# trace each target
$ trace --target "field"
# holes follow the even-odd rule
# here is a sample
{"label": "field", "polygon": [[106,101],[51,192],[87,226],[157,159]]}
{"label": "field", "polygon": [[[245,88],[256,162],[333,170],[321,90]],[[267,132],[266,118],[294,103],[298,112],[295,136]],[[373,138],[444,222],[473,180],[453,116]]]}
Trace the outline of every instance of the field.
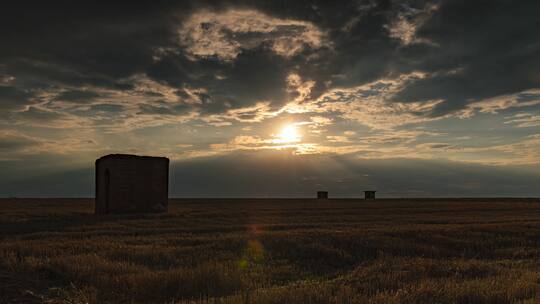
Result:
{"label": "field", "polygon": [[270,200],[171,200],[169,215],[94,216],[92,199],[1,199],[0,204],[0,303],[311,303],[540,303],[540,200],[528,199],[424,200]]}

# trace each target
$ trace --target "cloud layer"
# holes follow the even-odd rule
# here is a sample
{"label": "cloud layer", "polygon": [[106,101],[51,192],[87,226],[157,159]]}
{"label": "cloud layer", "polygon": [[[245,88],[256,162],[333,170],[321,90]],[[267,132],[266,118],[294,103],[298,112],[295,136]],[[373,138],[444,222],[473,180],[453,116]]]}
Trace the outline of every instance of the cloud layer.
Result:
{"label": "cloud layer", "polygon": [[[210,156],[227,162],[227,155],[238,153],[265,154],[275,150],[303,157],[339,157],[374,161],[396,159],[448,162],[488,166],[539,166],[540,100],[540,42],[539,36],[538,1],[380,0],[335,2],[316,1],[281,4],[277,2],[205,2],[195,1],[117,4],[103,2],[59,3],[12,3],[0,13],[2,44],[0,51],[0,159],[7,172],[13,172],[21,162],[48,164],[52,158],[58,161],[56,166],[40,166],[50,172],[83,166],[102,154],[115,152],[164,155],[176,160],[193,160]],[[301,141],[285,143],[275,139],[286,125],[298,127]]]}

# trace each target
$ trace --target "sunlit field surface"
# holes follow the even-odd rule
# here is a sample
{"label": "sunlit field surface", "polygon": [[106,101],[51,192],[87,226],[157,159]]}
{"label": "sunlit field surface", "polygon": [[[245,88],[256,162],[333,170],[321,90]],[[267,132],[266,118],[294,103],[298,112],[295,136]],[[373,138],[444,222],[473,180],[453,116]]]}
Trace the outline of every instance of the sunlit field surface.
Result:
{"label": "sunlit field surface", "polygon": [[92,199],[2,199],[0,203],[0,303],[311,303],[540,303],[540,201],[523,199],[447,200],[322,200],[171,200],[169,215],[94,216]]}

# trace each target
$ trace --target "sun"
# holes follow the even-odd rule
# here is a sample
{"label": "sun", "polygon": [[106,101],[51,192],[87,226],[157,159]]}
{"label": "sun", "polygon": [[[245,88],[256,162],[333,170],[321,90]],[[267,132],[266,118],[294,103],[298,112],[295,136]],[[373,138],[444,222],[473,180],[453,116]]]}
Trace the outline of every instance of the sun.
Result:
{"label": "sun", "polygon": [[298,142],[301,140],[301,136],[296,125],[286,125],[277,136],[278,140],[278,142],[283,143],[289,143]]}

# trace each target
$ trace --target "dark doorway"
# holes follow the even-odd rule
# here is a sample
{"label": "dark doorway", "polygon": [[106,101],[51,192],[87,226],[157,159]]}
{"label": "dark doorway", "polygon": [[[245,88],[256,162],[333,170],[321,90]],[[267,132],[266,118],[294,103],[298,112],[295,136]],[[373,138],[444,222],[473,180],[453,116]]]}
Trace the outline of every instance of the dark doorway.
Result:
{"label": "dark doorway", "polygon": [[109,204],[110,198],[109,200],[110,192],[110,173],[108,169],[106,169],[105,174],[105,213],[109,213]]}

